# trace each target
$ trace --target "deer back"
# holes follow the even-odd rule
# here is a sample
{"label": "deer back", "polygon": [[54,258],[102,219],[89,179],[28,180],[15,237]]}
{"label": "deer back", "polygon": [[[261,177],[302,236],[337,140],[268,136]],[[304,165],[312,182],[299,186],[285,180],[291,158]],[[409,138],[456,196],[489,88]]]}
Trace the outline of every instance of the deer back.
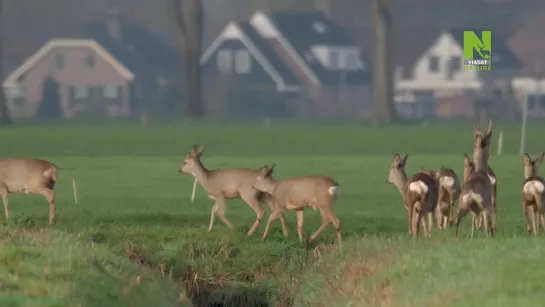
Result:
{"label": "deer back", "polygon": [[461,196],[471,192],[475,194],[481,195],[484,199],[491,199],[492,193],[492,185],[489,177],[487,172],[482,171],[478,171],[471,174],[468,179],[463,185],[461,191]]}
{"label": "deer back", "polygon": [[403,194],[405,203],[411,205],[418,201],[422,203],[427,203],[431,202],[431,206],[435,206],[437,202],[438,192],[438,182],[431,176],[423,172],[419,172],[414,175],[408,179],[405,185]]}
{"label": "deer back", "polygon": [[260,171],[256,169],[242,168],[226,168],[224,169],[216,169],[208,171],[206,191],[211,195],[214,196],[221,193],[225,198],[235,198],[240,197],[241,194],[246,192],[260,194],[253,186],[257,177],[260,173]]}
{"label": "deer back", "polygon": [[281,203],[289,210],[311,206],[315,208],[324,205],[329,205],[336,197],[338,193],[339,185],[336,181],[329,177],[325,176],[299,176],[295,177],[287,178],[278,182],[274,193],[274,197],[276,201]]}
{"label": "deer back", "polygon": [[6,185],[9,192],[18,193],[37,192],[41,189],[46,188],[53,189],[55,183],[57,179],[57,168],[53,163],[39,159],[0,159],[0,182]]}

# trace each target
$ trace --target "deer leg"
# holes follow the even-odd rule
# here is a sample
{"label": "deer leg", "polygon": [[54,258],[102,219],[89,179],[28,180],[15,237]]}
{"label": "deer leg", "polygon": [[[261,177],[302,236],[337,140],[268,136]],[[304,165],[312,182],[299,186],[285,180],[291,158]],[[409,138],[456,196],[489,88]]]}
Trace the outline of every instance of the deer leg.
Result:
{"label": "deer leg", "polygon": [[268,233],[270,229],[270,227],[273,221],[278,218],[278,217],[281,212],[277,210],[271,212],[267,221],[265,229],[263,234],[262,241],[264,241],[268,235]]}
{"label": "deer leg", "polygon": [[413,234],[416,239],[419,235],[420,231],[420,225],[423,218],[422,212],[421,212],[420,208],[414,208],[413,219]]}
{"label": "deer leg", "polygon": [[408,221],[408,235],[411,236],[412,236],[413,232],[412,233],[413,225],[413,216],[412,207],[408,207],[407,209]]}
{"label": "deer leg", "polygon": [[532,231],[534,236],[537,236],[537,217],[538,219],[537,211],[537,207],[533,207],[531,213],[532,211]]}
{"label": "deer leg", "polygon": [[264,210],[262,209],[260,204],[258,200],[254,197],[249,197],[241,196],[241,198],[253,209],[256,214],[256,219],[254,223],[247,233],[247,236],[251,236],[255,231],[264,217]]}
{"label": "deer leg", "polygon": [[222,196],[221,198],[217,198],[216,202],[217,208],[217,209],[216,213],[222,222],[230,229],[234,229],[234,227],[230,221],[229,221],[225,215],[226,211],[226,205],[225,200]]}
{"label": "deer leg", "polygon": [[[286,238],[288,235],[288,229],[286,224],[285,215],[283,211],[279,214],[279,218],[281,223],[283,234]],[[272,213],[273,210],[274,211],[276,204],[273,199],[268,199],[267,202],[268,205]]]}
{"label": "deer leg", "polygon": [[531,235],[532,230],[531,225],[531,217],[529,212],[529,208],[526,205],[524,201],[522,204],[522,206],[523,212],[526,218],[527,226],[527,231],[528,235]]}
{"label": "deer leg", "polygon": [[459,226],[463,217],[466,216],[469,210],[467,204],[459,202],[459,204],[457,212],[456,225],[456,229],[455,234],[456,232],[456,237],[459,237]]}
{"label": "deer leg", "polygon": [[489,223],[489,216],[488,211],[484,210],[482,210],[481,213],[483,217],[483,221],[485,233],[485,235],[488,239],[490,226]]}
{"label": "deer leg", "polygon": [[1,185],[0,183],[0,193],[3,201],[5,212],[6,221],[9,217],[9,213],[8,198],[8,190],[6,185],[2,183]]}
{"label": "deer leg", "polygon": [[54,222],[56,215],[56,208],[54,192],[52,189],[45,189],[41,191],[40,190],[40,194],[44,196],[47,200],[49,204],[49,223],[51,226]]}
{"label": "deer leg", "polygon": [[297,228],[298,235],[300,242],[303,242],[303,232],[304,214],[303,216],[304,211],[300,209],[301,210],[296,210]]}
{"label": "deer leg", "polygon": [[435,214],[435,215],[438,227],[441,229],[442,229],[442,216],[440,211],[436,207]]}
{"label": "deer leg", "polygon": [[451,227],[453,226],[454,222],[454,201],[455,203],[454,196],[454,192],[451,192],[449,196],[449,210],[448,222]]}
{"label": "deer leg", "polygon": [[431,211],[426,214],[427,216],[427,224],[428,224],[426,232],[428,236],[431,236],[431,234],[433,227],[433,215],[432,211]]}
{"label": "deer leg", "polygon": [[211,213],[209,225],[208,232],[211,232],[213,227],[214,222],[216,214],[218,209],[217,202],[215,202],[211,210]]}

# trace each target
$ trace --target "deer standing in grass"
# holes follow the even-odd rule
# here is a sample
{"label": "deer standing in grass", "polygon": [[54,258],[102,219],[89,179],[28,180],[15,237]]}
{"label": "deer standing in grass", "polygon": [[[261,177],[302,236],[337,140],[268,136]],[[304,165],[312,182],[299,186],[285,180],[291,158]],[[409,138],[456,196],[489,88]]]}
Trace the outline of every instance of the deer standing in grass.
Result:
{"label": "deer standing in grass", "polygon": [[460,194],[460,182],[454,170],[442,167],[439,171],[430,170],[421,168],[421,172],[425,173],[433,177],[438,183],[438,203],[436,207],[435,214],[438,226],[443,232],[447,227],[447,222],[451,227],[454,223],[454,205]]}
{"label": "deer standing in grass", "polygon": [[36,159],[0,159],[0,191],[4,205],[6,219],[9,219],[8,194],[11,193],[38,194],[44,196],[47,200],[49,204],[49,223],[53,225],[56,213],[56,208],[54,190],[54,186],[57,180],[57,167],[52,163],[44,160]]}
{"label": "deer standing in grass", "polygon": [[[274,164],[270,167],[266,166],[258,170],[254,169],[244,168],[207,169],[201,162],[201,157],[204,151],[204,146],[195,147],[188,153],[185,158],[179,172],[195,176],[200,185],[204,188],[209,198],[215,201],[211,211],[210,222],[208,232],[212,231],[216,215],[229,229],[234,229],[233,224],[229,221],[225,215],[226,211],[226,200],[240,198],[248,204],[254,211],[257,217],[253,225],[247,233],[248,237],[252,235],[264,217],[264,211],[261,207],[261,202],[266,202],[272,209],[272,199],[266,193],[256,190],[253,186],[258,175],[262,174],[266,177],[271,177],[274,170]],[[285,221],[285,217],[282,213],[279,218],[281,222],[284,235],[287,237],[288,233]]]}
{"label": "deer standing in grass", "polygon": [[438,194],[437,190],[438,186],[437,181],[431,176],[422,172],[417,173],[408,179],[404,169],[408,158],[408,154],[402,159],[399,154],[395,154],[391,165],[386,183],[395,185],[402,195],[404,205],[408,213],[409,235],[418,236],[420,227],[421,220],[427,218],[424,222],[424,229],[427,235],[430,235],[432,227],[432,215],[436,207]]}
{"label": "deer standing in grass", "polygon": [[[479,132],[475,134],[474,143],[474,164],[475,168],[471,173],[467,174],[466,179],[462,187],[458,203],[456,226],[456,236],[459,237],[459,226],[463,217],[471,210],[477,217],[482,216],[486,236],[490,235],[493,236],[496,228],[496,218],[492,201],[492,195],[493,191],[492,184],[488,175],[488,163],[490,144],[492,133],[492,122],[490,122],[489,128],[487,133],[483,134]],[[472,223],[471,237],[473,237],[476,223]],[[465,162],[468,158],[466,154],[464,160]],[[476,125],[476,130],[479,128]]]}
{"label": "deer standing in grass", "polygon": [[545,231],[545,219],[544,217],[545,209],[544,205],[545,201],[545,181],[542,177],[538,176],[539,167],[543,160],[545,153],[542,152],[535,160],[532,160],[528,154],[524,155],[524,179],[522,186],[522,209],[525,215],[527,222],[527,228],[528,234],[532,234],[536,235],[541,225]]}
{"label": "deer standing in grass", "polygon": [[319,210],[322,219],[321,225],[309,239],[309,242],[313,242],[329,223],[333,223],[336,233],[337,242],[341,247],[342,243],[340,229],[340,223],[332,208],[334,203],[340,192],[340,187],[338,183],[331,178],[326,176],[301,176],[288,178],[278,181],[274,180],[271,176],[267,176],[265,170],[262,170],[255,183],[255,188],[271,195],[274,202],[274,208],[269,216],[263,236],[264,241],[268,234],[272,222],[287,210],[292,210],[296,211],[298,237],[301,242],[303,241],[303,223],[304,219],[303,212],[305,208],[309,207]]}
{"label": "deer standing in grass", "polygon": [[[496,208],[495,204],[497,187],[496,182],[497,182],[495,173],[493,172],[492,168],[488,167],[488,176],[491,182],[492,186],[492,206],[493,204],[495,215],[496,213]],[[466,181],[469,175],[471,175],[475,170],[475,166],[473,162],[470,157],[466,154],[464,154],[464,181]],[[482,229],[483,224],[483,220],[482,215],[476,216],[474,214],[472,219],[474,224],[475,229]]]}
{"label": "deer standing in grass", "polygon": [[[497,217],[497,206],[496,202],[497,194],[497,178],[495,174],[490,166],[488,166],[487,173],[492,185],[492,203],[495,217]],[[477,217],[476,222],[476,229],[482,229],[483,223],[482,225],[483,220],[482,215]],[[478,125],[474,125],[474,142],[478,135],[483,136]],[[488,132],[484,136],[488,136],[490,139],[489,133],[491,133],[491,127],[492,123],[490,121]],[[485,150],[489,156],[490,150],[490,142],[488,142],[488,146]],[[477,158],[475,151],[473,153],[473,160],[474,162]],[[475,169],[474,163],[470,160],[472,164],[472,168]]]}

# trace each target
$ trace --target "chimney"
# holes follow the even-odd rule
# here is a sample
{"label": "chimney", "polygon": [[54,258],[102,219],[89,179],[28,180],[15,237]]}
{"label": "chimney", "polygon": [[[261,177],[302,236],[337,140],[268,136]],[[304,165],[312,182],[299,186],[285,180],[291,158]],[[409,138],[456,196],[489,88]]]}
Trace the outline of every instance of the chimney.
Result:
{"label": "chimney", "polygon": [[117,41],[120,42],[122,41],[122,17],[120,13],[116,8],[111,8],[113,9],[110,9],[107,15],[106,24],[107,31],[110,37],[111,37]]}

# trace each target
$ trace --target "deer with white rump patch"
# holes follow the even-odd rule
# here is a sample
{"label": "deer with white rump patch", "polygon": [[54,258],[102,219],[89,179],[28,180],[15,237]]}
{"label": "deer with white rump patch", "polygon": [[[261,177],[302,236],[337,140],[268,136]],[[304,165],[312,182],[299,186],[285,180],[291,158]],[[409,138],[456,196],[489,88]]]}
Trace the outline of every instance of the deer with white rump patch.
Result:
{"label": "deer with white rump patch", "polygon": [[[431,234],[432,224],[432,215],[437,205],[438,189],[437,181],[431,176],[422,172],[417,173],[408,179],[404,169],[408,158],[408,153],[403,159],[396,153],[391,165],[386,183],[395,185],[402,195],[404,205],[408,213],[409,235],[418,236],[421,222],[424,218],[424,229],[427,235]],[[427,222],[425,219],[427,216]]]}
{"label": "deer with white rump patch", "polygon": [[[488,163],[490,144],[492,133],[492,122],[490,122],[489,128],[487,134],[476,133],[474,140],[474,164],[475,168],[473,172],[468,174],[461,191],[457,213],[456,230],[457,238],[459,234],[459,227],[461,220],[470,210],[474,213],[476,217],[482,216],[486,235],[488,238],[489,232],[493,237],[496,227],[496,217],[492,201],[492,193],[493,191],[492,184],[488,175]],[[473,237],[476,223],[472,223],[471,237]],[[466,162],[468,157],[465,154],[464,161]]]}
{"label": "deer with white rump patch", "polygon": [[54,186],[57,180],[57,168],[53,163],[39,159],[0,159],[0,192],[4,205],[6,219],[9,218],[8,193],[38,194],[44,196],[47,200],[49,204],[49,223],[53,224],[56,213],[56,208],[54,190]]}
{"label": "deer with white rump patch", "polygon": [[301,242],[303,241],[303,220],[304,222],[303,210],[308,207],[319,210],[322,218],[322,224],[309,239],[310,243],[317,237],[329,223],[332,223],[336,231],[337,243],[341,246],[342,244],[339,220],[332,210],[333,204],[340,192],[340,187],[338,183],[331,178],[326,176],[301,176],[288,178],[277,181],[266,175],[266,171],[262,170],[255,183],[255,188],[271,195],[274,201],[274,208],[269,216],[263,236],[264,241],[268,234],[272,222],[280,216],[285,210],[292,210],[296,211],[298,237]]}
{"label": "deer with white rump patch", "polygon": [[[248,237],[252,235],[262,220],[264,215],[264,211],[261,207],[261,203],[266,202],[272,209],[272,200],[269,196],[253,187],[257,176],[263,174],[267,177],[271,177],[274,170],[274,164],[270,167],[266,166],[260,169],[238,168],[212,169],[212,170],[205,168],[201,161],[201,157],[204,151],[204,146],[195,146],[186,156],[178,172],[195,176],[200,185],[204,188],[209,198],[215,201],[211,211],[210,221],[208,231],[212,231],[216,215],[229,229],[234,229],[233,224],[229,221],[225,215],[226,211],[226,200],[240,198],[246,202],[254,211],[257,217],[253,225],[247,233]],[[288,233],[285,221],[285,216],[282,214],[280,218],[284,235],[287,237]]]}
{"label": "deer with white rump patch", "polygon": [[454,223],[454,204],[460,194],[460,182],[454,170],[442,167],[439,171],[430,170],[421,168],[421,172],[425,173],[431,176],[439,183],[438,192],[438,203],[435,212],[437,223],[440,229],[444,231],[447,227],[447,222],[451,227]]}
{"label": "deer with white rump patch", "polygon": [[537,235],[538,230],[540,223],[545,231],[545,219],[544,217],[545,209],[544,205],[545,201],[545,182],[543,178],[538,175],[539,167],[543,160],[545,153],[542,152],[535,160],[532,160],[528,154],[524,155],[524,179],[522,186],[522,208],[527,221],[527,228],[528,234],[532,234]]}
{"label": "deer with white rump patch", "polygon": [[[464,181],[468,180],[469,176],[475,172],[475,165],[471,159],[467,154],[464,154]],[[496,208],[495,204],[497,187],[496,182],[496,176],[491,167],[489,165],[488,170],[488,176],[491,182],[492,186],[492,204],[494,208],[494,212],[496,212]],[[474,214],[472,219],[474,224],[475,229],[482,229],[483,224],[483,220],[482,215],[476,216]]]}

